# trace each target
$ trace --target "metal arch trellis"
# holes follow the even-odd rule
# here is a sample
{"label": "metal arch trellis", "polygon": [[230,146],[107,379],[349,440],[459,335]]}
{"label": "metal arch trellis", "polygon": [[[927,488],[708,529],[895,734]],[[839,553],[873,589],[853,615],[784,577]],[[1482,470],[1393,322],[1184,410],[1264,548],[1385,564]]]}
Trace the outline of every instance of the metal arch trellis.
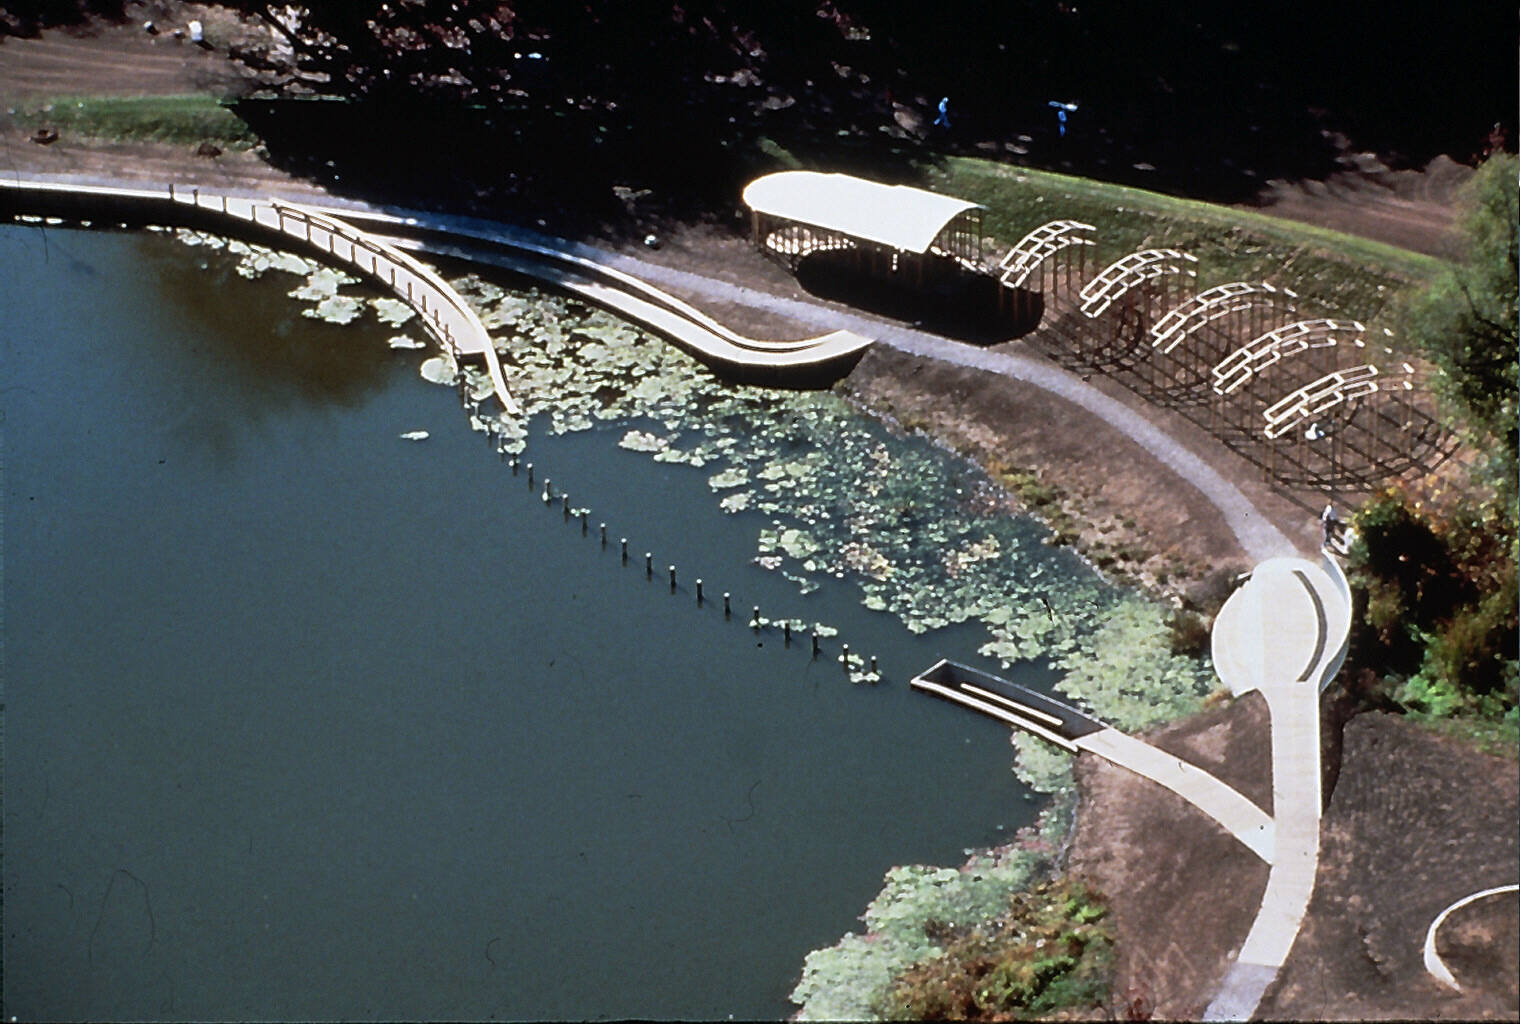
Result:
{"label": "metal arch trellis", "polygon": [[1172,310],[1151,329],[1154,347],[1168,354],[1189,335],[1207,324],[1250,308],[1265,299],[1268,304],[1278,304],[1283,297],[1290,301],[1298,296],[1289,289],[1280,289],[1267,282],[1233,282],[1208,289]]}
{"label": "metal arch trellis", "polygon": [[1254,380],[1266,370],[1285,358],[1307,351],[1335,347],[1344,335],[1350,340],[1359,341],[1365,333],[1365,325],[1358,321],[1319,318],[1294,322],[1261,335],[1220,361],[1211,372],[1215,394],[1228,396]]}
{"label": "metal arch trellis", "polygon": [[1148,334],[1151,352],[1146,365],[1149,388],[1175,404],[1214,404],[1211,371],[1219,362],[1240,347],[1239,338],[1258,338],[1282,318],[1294,314],[1295,293],[1265,282],[1235,282],[1210,288],[1176,305],[1150,327]]}
{"label": "metal arch trellis", "polygon": [[1323,318],[1298,321],[1273,329],[1230,353],[1213,366],[1208,376],[1214,406],[1210,421],[1213,432],[1224,440],[1255,444],[1260,414],[1287,386],[1321,377],[1337,368],[1339,357],[1348,342],[1361,362],[1365,327],[1358,321]]}
{"label": "metal arch trellis", "polygon": [[1269,440],[1276,440],[1299,425],[1350,401],[1382,390],[1378,368],[1372,364],[1364,364],[1335,371],[1299,388],[1264,410],[1263,415],[1266,423],[1262,434]]}
{"label": "metal arch trellis", "polygon": [[1142,283],[1166,275],[1183,275],[1196,278],[1196,272],[1186,265],[1198,262],[1195,257],[1175,249],[1147,249],[1132,253],[1109,265],[1081,289],[1081,311],[1090,319],[1099,316],[1128,291]]}
{"label": "metal arch trellis", "polygon": [[1262,436],[1268,447],[1268,469],[1279,482],[1322,487],[1371,487],[1409,471],[1429,471],[1452,454],[1456,441],[1430,402],[1420,374],[1409,363],[1401,363],[1393,373],[1384,373],[1371,363],[1336,370],[1290,393],[1264,410]]}
{"label": "metal arch trellis", "polygon": [[1094,241],[1080,233],[1095,231],[1095,226],[1072,220],[1057,220],[1042,225],[1029,232],[1005,254],[997,267],[1002,285],[1014,288],[1022,287],[1034,270],[1046,259],[1063,248],[1074,245],[1095,245]]}

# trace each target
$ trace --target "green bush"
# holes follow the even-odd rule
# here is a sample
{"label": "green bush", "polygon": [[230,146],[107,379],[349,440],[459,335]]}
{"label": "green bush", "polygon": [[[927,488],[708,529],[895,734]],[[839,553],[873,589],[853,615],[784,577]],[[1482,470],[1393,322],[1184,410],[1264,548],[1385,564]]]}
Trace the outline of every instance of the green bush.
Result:
{"label": "green bush", "polygon": [[1512,514],[1490,501],[1486,506],[1459,499],[1438,513],[1397,489],[1388,489],[1367,502],[1352,519],[1358,536],[1350,555],[1350,578],[1361,599],[1360,625],[1354,637],[1354,666],[1393,679],[1392,697],[1408,711],[1428,719],[1463,715],[1498,720],[1517,705],[1517,649],[1520,645],[1520,590],[1517,586],[1515,533]]}
{"label": "green bush", "polygon": [[1007,911],[993,922],[960,931],[948,939],[942,954],[914,965],[898,978],[883,1010],[894,1019],[1028,1019],[1061,1011],[1101,1009],[1108,1002],[1112,973],[1114,937],[1102,899],[1080,882],[1065,877],[1014,895]]}

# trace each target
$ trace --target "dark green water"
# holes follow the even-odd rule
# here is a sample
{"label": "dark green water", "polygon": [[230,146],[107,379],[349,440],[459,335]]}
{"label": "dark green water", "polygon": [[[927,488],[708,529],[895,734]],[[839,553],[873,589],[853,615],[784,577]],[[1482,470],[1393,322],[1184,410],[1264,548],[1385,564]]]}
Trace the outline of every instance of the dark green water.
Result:
{"label": "dark green water", "polygon": [[[507,470],[466,424],[454,393],[417,378],[418,354],[389,351],[384,328],[304,320],[284,295],[292,279],[225,282],[197,267],[209,256],[158,237],[0,227],[4,505],[4,1015],[30,1019],[784,1017],[805,953],[851,930],[891,864],[960,862],[964,848],[994,843],[1033,816],[1001,727],[908,691],[905,678],[943,654],[971,660],[985,633],[966,626],[914,637],[843,581],[809,595],[751,564],[759,518],[721,515],[703,473],[617,448],[621,428],[531,440],[527,457],[593,510],[589,539]],[[837,663],[744,627],[750,605],[837,625],[854,651],[881,657],[882,685],[850,686]],[[732,590],[736,616],[696,606],[690,581],[700,574],[709,596]],[[627,568],[595,541],[600,519],[635,552]],[[682,588],[672,597],[663,572],[677,564]],[[644,579],[643,551],[655,552],[656,579]],[[432,432],[424,444],[397,439],[414,428]]]}

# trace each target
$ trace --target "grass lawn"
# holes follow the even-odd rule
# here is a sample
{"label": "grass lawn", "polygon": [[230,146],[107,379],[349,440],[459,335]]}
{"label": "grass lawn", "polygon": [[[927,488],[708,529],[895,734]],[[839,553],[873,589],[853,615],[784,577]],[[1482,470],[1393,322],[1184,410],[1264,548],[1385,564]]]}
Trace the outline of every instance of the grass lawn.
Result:
{"label": "grass lawn", "polygon": [[926,185],[932,189],[985,204],[984,229],[1000,248],[1010,247],[1026,233],[1049,220],[1072,219],[1095,225],[1095,246],[1088,263],[1095,270],[1127,254],[1145,248],[1177,248],[1198,258],[1198,289],[1234,281],[1266,281],[1298,292],[1306,316],[1348,316],[1381,326],[1385,305],[1408,286],[1426,281],[1443,265],[1438,259],[1358,237],[1270,217],[1251,211],[1188,200],[1132,188],[973,158],[951,157],[926,172]]}
{"label": "grass lawn", "polygon": [[208,141],[226,148],[250,148],[259,141],[251,129],[217,98],[203,94],[130,97],[108,96],[60,96],[27,103],[15,110],[16,122],[27,128],[52,128],[61,132],[117,141],[147,141],[192,145]]}

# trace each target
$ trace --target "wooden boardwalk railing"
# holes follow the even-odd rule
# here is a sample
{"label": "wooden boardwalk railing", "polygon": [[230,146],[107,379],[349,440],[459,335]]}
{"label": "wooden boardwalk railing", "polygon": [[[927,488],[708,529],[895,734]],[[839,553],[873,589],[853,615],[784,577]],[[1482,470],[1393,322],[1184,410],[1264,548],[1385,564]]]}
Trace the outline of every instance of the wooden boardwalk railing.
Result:
{"label": "wooden boardwalk railing", "polygon": [[275,230],[354,268],[390,289],[417,312],[428,329],[456,361],[465,356],[479,356],[485,361],[498,399],[510,413],[517,415],[520,410],[511,395],[489,334],[471,307],[434,272],[407,253],[330,214],[305,205],[278,199],[245,199],[222,194],[202,196],[199,189],[176,190],[171,183],[169,194],[173,201],[215,211]]}
{"label": "wooden boardwalk railing", "polygon": [[158,189],[20,180],[0,180],[0,212],[14,216],[61,213],[82,219],[129,220],[134,223],[200,224],[222,217],[252,224],[357,270],[392,291],[418,313],[428,330],[453,358],[478,357],[485,361],[496,396],[510,414],[520,414],[487,330],[467,303],[438,275],[404,251],[324,210],[281,199],[239,197],[171,185]]}

